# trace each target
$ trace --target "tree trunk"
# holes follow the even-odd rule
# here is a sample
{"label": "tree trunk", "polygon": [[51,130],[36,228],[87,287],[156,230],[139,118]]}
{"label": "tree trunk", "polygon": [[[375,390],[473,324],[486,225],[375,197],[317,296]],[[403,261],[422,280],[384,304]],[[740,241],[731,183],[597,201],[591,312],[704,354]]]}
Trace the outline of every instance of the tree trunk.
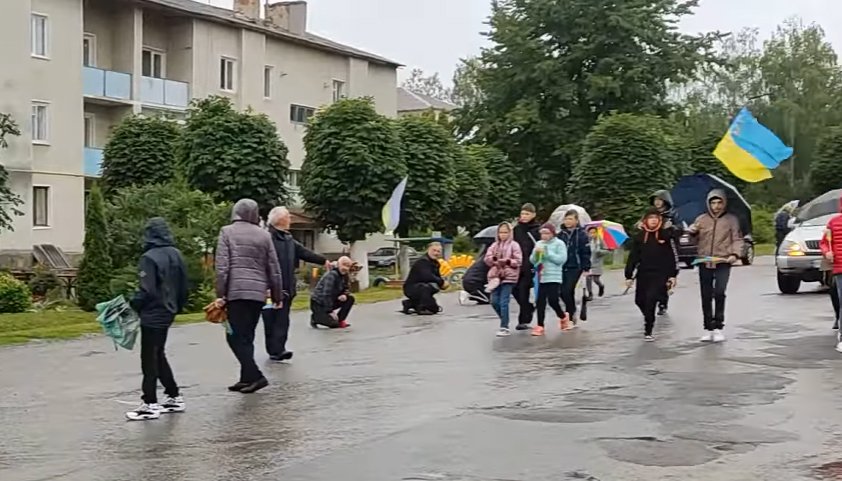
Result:
{"label": "tree trunk", "polygon": [[356,276],[359,286],[360,291],[365,290],[369,287],[369,273],[367,252],[363,243],[359,242],[352,242],[350,248],[350,255],[351,259],[359,264],[361,268]]}

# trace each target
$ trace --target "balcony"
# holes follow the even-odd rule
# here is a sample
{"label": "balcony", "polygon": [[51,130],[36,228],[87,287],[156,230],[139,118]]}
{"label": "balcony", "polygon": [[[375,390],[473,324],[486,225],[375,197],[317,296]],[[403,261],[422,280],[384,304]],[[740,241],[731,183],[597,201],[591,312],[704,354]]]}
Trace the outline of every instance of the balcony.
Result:
{"label": "balcony", "polygon": [[140,100],[145,104],[149,104],[155,106],[163,106],[178,109],[183,109],[187,107],[190,100],[189,89],[189,85],[183,82],[165,79],[148,77],[142,77],[140,88]]}
{"label": "balcony", "polygon": [[103,150],[95,148],[85,147],[84,150],[84,175],[88,177],[99,177],[101,174],[101,168],[103,157]]}
{"label": "balcony", "polygon": [[124,105],[130,103],[132,91],[132,78],[131,74],[89,67],[83,67],[83,92],[84,96],[96,101],[107,104],[117,104]]}

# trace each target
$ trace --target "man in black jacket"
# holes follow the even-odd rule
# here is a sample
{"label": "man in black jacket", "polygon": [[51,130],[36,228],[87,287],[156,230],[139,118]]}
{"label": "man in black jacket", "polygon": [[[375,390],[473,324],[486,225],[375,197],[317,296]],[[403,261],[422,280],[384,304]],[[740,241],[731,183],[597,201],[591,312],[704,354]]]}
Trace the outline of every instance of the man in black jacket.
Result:
{"label": "man in black jacket", "polygon": [[[141,364],[143,376],[142,387],[142,404],[138,409],[125,413],[129,420],[157,419],[161,413],[181,412],[185,410],[185,405],[165,354],[168,331],[176,316],[187,304],[188,290],[187,270],[181,253],[174,245],[173,237],[165,220],[161,218],[152,218],[147,223],[144,235],[144,252],[139,261],[139,289],[130,302],[133,309],[139,314],[141,327]],[[157,402],[157,384],[160,380],[167,398],[161,405]]]}
{"label": "man in black jacket", "polygon": [[536,242],[540,237],[540,223],[536,221],[536,210],[534,204],[527,203],[522,206],[518,223],[513,230],[514,240],[519,244],[523,257],[523,262],[520,268],[520,276],[512,294],[519,305],[519,312],[517,330],[524,330],[529,329],[533,317],[534,307],[530,300],[530,292],[533,286],[533,266],[529,261]]}
{"label": "man in black jacket", "polygon": [[567,330],[577,325],[576,313],[577,309],[575,297],[575,289],[581,276],[587,276],[591,268],[591,257],[590,240],[584,228],[580,227],[579,213],[574,208],[565,213],[562,227],[557,235],[567,245],[567,260],[563,267],[563,275],[561,289],[561,298],[565,305],[565,309],[568,315],[568,322],[564,323]]}
{"label": "man in black jacket", "polygon": [[644,333],[646,342],[654,340],[652,333],[656,316],[656,306],[661,300],[669,295],[668,291],[675,287],[679,270],[677,250],[675,243],[675,230],[664,226],[662,215],[656,208],[651,208],[642,221],[642,229],[633,235],[631,247],[625,270],[627,287],[631,287],[636,277],[637,283],[635,301],[644,317]]}
{"label": "man in black jacket", "polygon": [[403,314],[410,314],[415,312],[421,315],[431,315],[439,313],[441,309],[433,296],[441,290],[446,288],[447,284],[440,274],[440,267],[439,260],[442,255],[442,245],[436,241],[428,245],[427,253],[416,261],[411,268],[403,286],[403,291],[407,299],[403,300]]}
{"label": "man in black jacket", "polygon": [[269,229],[281,269],[283,288],[285,298],[282,307],[278,309],[263,309],[263,316],[266,350],[272,360],[277,361],[290,360],[293,356],[293,352],[286,349],[290,324],[290,311],[292,303],[297,293],[297,280],[295,274],[297,268],[301,260],[314,264],[324,265],[326,270],[330,272],[331,266],[326,258],[311,251],[295,240],[289,231],[291,222],[290,212],[284,207],[275,207],[269,214],[268,219]]}
{"label": "man in black jacket", "polygon": [[350,294],[348,280],[350,272],[353,266],[353,262],[348,256],[343,256],[337,262],[337,267],[326,272],[316,286],[311,295],[310,305],[311,311],[311,327],[316,328],[320,325],[333,329],[351,327],[346,321],[356,299]]}

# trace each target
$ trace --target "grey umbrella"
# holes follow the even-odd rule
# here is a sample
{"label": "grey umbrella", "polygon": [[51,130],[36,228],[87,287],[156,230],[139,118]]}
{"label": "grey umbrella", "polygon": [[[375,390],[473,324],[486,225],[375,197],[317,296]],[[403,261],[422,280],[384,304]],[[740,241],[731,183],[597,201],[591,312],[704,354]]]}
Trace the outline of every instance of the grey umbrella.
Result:
{"label": "grey umbrella", "polygon": [[478,243],[493,243],[496,239],[498,225],[494,225],[483,229],[475,235],[473,236],[473,240]]}
{"label": "grey umbrella", "polygon": [[797,214],[798,221],[804,221],[813,219],[831,214],[840,213],[840,207],[839,201],[842,196],[842,189],[836,189],[827,192],[821,195],[800,207]]}

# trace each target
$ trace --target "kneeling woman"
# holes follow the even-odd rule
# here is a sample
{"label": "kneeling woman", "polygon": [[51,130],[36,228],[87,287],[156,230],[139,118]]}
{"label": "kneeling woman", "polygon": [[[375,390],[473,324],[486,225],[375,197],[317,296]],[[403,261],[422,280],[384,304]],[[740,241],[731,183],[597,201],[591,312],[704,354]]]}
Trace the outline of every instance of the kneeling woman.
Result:
{"label": "kneeling woman", "polygon": [[523,259],[520,247],[512,238],[512,227],[509,223],[505,222],[499,225],[497,231],[497,239],[488,249],[485,256],[485,262],[489,267],[489,282],[494,288],[491,294],[491,304],[500,319],[500,327],[497,333],[498,338],[510,335],[509,324],[509,304],[513,289],[518,280]]}

